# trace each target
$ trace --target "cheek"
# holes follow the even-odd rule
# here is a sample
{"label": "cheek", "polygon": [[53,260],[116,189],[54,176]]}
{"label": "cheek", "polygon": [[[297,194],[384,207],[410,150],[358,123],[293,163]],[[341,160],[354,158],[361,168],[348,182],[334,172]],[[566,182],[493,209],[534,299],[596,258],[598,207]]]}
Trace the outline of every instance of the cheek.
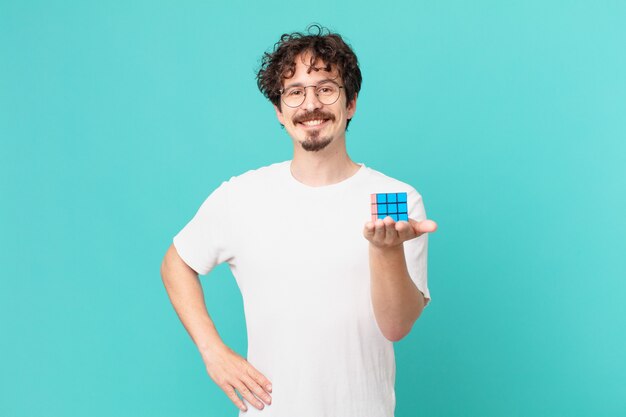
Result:
{"label": "cheek", "polygon": [[282,111],[276,106],[274,106],[276,115],[278,120],[280,124],[285,125],[290,119],[288,113],[286,113],[284,108],[283,107]]}
{"label": "cheek", "polygon": [[285,122],[288,124],[293,124],[293,116],[292,112],[284,110],[282,114],[283,120]]}

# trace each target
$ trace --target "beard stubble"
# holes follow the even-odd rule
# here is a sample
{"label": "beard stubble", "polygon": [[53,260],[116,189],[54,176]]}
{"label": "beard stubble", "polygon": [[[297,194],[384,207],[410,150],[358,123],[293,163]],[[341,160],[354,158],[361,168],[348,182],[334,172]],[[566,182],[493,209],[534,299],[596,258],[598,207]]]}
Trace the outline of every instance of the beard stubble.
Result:
{"label": "beard stubble", "polygon": [[332,139],[331,137],[324,137],[320,138],[319,132],[312,132],[305,140],[300,143],[303,149],[310,152],[316,152],[321,150],[328,146],[331,143]]}

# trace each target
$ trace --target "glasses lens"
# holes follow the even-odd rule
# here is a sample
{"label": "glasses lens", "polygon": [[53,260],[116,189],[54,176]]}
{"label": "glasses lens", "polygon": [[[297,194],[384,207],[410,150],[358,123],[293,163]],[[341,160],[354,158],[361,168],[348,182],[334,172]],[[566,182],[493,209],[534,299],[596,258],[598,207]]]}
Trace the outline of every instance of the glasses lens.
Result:
{"label": "glasses lens", "polygon": [[297,107],[301,105],[304,101],[305,97],[305,89],[302,87],[292,87],[284,91],[282,95],[282,99],[285,104],[290,107]]}
{"label": "glasses lens", "polygon": [[340,90],[339,86],[333,82],[327,82],[317,86],[316,91],[318,97],[321,103],[328,105],[332,104],[336,102],[339,96]]}

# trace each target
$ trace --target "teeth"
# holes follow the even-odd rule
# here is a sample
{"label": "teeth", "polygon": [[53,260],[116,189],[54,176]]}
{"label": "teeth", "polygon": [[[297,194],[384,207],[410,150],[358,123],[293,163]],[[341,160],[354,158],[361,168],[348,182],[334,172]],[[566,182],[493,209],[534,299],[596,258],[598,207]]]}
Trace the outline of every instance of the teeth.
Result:
{"label": "teeth", "polygon": [[308,121],[302,122],[302,123],[307,126],[315,126],[320,124],[324,122],[323,120],[310,120],[312,121]]}

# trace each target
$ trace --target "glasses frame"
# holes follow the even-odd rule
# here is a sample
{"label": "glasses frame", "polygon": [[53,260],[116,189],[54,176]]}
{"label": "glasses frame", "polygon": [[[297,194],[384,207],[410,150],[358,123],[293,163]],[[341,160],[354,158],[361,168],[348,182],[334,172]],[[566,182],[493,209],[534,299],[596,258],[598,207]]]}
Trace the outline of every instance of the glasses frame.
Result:
{"label": "glasses frame", "polygon": [[[281,101],[287,106],[291,108],[297,108],[301,106],[306,100],[307,94],[307,88],[311,87],[315,87],[315,93],[317,100],[321,103],[325,105],[331,105],[337,102],[341,95],[341,91],[344,87],[331,80],[326,80],[319,83],[319,84],[303,86],[293,86],[303,88],[304,92],[301,103],[295,106],[290,105],[284,101],[284,94],[287,90],[283,88],[279,90]],[[330,103],[325,103],[321,100],[317,91],[317,87],[322,84],[326,84],[327,83],[331,83],[336,85],[339,89],[339,93],[336,99]]]}

